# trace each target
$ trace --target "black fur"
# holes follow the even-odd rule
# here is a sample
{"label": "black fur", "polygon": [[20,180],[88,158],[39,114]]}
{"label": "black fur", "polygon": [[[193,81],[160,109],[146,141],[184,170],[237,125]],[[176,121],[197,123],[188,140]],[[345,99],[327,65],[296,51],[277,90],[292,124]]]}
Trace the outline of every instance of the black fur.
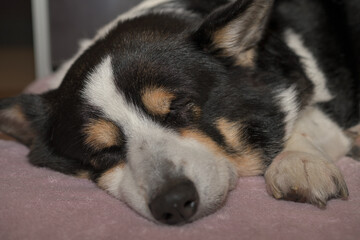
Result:
{"label": "black fur", "polygon": [[[267,28],[261,35],[260,39],[247,47],[256,49],[256,58],[253,68],[234,65],[234,57],[225,57],[219,54],[220,49],[213,45],[213,33],[244,13],[252,5],[253,1],[247,0],[230,3],[225,0],[212,1],[190,0],[177,1],[186,10],[193,12],[192,16],[165,13],[161,14],[152,13],[120,23],[107,35],[96,42],[72,65],[59,88],[39,97],[23,97],[17,100],[23,105],[28,120],[37,132],[37,136],[32,145],[32,150],[29,156],[32,163],[39,166],[45,166],[67,174],[75,174],[82,170],[90,171],[93,181],[104,171],[119,163],[120,159],[126,159],[126,142],[121,146],[115,146],[95,153],[85,146],[82,128],[90,119],[99,118],[104,114],[100,110],[89,106],[81,96],[86,79],[99,63],[107,56],[111,56],[117,88],[124,92],[127,100],[140,108],[144,113],[167,128],[177,131],[185,127],[194,127],[203,131],[228,152],[232,154],[233,150],[225,145],[225,140],[214,124],[221,116],[244,125],[243,140],[260,152],[266,166],[283,149],[285,129],[284,120],[285,116],[278,105],[274,89],[285,89],[295,84],[298,95],[296,99],[301,109],[309,103],[314,87],[305,74],[299,59],[285,44],[282,36],[285,29],[290,27],[302,36],[305,43],[318,60],[328,80],[328,86],[335,98],[331,101],[320,105],[341,127],[349,127],[359,122],[359,89],[360,43],[359,18],[354,17],[353,9],[360,6],[356,1],[296,0],[276,0]],[[151,115],[142,104],[140,92],[149,85],[163,87],[172,91],[177,98],[172,102],[170,113],[164,118]],[[191,110],[194,105],[200,107],[202,113],[200,119],[195,118]],[[7,100],[0,103],[0,110],[8,105]],[[90,159],[95,159],[97,167],[90,163]]]}
{"label": "black fur", "polygon": [[308,0],[301,1],[293,0],[279,0],[275,2],[274,12],[272,20],[282,29],[290,27],[302,36],[305,43],[318,61],[320,67],[324,72],[328,81],[328,87],[335,98],[331,101],[320,105],[338,124],[344,127],[349,127],[359,122],[359,118],[357,94],[358,82],[357,74],[354,68],[354,60],[352,44],[349,34],[349,26],[347,23],[347,14],[342,3],[346,1]]}

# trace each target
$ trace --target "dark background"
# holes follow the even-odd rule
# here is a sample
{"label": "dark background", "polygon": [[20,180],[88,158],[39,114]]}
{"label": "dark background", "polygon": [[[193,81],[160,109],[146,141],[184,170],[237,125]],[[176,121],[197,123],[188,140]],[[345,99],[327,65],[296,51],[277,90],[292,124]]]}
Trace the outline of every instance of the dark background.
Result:
{"label": "dark background", "polygon": [[[97,30],[120,14],[142,1],[140,0],[49,0],[50,27],[51,43],[51,53],[52,66],[55,69],[63,62],[72,56],[78,47],[78,41],[82,38],[89,38],[93,37]],[[0,98],[12,96],[19,93],[30,83],[35,79],[32,27],[31,0],[13,0],[11,1],[2,1],[0,9]]]}
{"label": "dark background", "polygon": [[115,18],[121,13],[125,12],[133,6],[134,6],[143,0],[60,0],[50,0],[49,4],[51,32],[52,60],[53,64],[56,66],[71,57],[78,47],[78,40],[84,38],[90,38],[95,35],[97,30]]}
{"label": "dark background", "polygon": [[2,1],[0,9],[0,98],[11,96],[17,94],[34,79],[35,75],[34,70],[34,66],[32,37],[31,2],[30,0],[14,0],[12,1]]}

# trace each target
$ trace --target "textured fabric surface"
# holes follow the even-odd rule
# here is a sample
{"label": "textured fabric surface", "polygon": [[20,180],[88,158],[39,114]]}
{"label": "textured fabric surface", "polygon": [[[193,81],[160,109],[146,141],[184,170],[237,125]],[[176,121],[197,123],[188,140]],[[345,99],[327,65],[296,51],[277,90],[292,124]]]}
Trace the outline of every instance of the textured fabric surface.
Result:
{"label": "textured fabric surface", "polygon": [[321,210],[311,205],[284,201],[275,200],[267,194],[263,177],[240,178],[237,188],[230,195],[224,207],[214,214],[190,224],[178,227],[159,226],[143,218],[130,209],[126,205],[99,189],[90,181],[67,176],[50,170],[35,167],[29,164],[26,157],[29,149],[17,143],[8,141],[0,141],[0,239],[34,239],[38,240],[77,239],[182,239],[313,239],[360,239],[360,163],[348,158],[341,159],[338,163],[346,179],[350,193],[349,201],[333,200],[329,202],[326,210]]}

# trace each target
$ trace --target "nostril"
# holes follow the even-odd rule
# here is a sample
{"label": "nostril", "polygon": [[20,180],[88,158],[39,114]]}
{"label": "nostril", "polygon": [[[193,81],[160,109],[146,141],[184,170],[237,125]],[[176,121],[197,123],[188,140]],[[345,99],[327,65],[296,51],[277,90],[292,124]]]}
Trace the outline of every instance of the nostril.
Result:
{"label": "nostril", "polygon": [[185,208],[194,208],[196,203],[194,202],[196,201],[193,200],[185,202],[184,207]]}
{"label": "nostril", "polygon": [[199,201],[198,194],[194,185],[191,181],[187,180],[178,181],[174,181],[168,182],[149,204],[149,207],[154,218],[159,221],[166,224],[177,224],[185,222],[188,220],[196,213]]}
{"label": "nostril", "polygon": [[170,220],[172,220],[170,219],[174,216],[170,213],[166,213],[163,215],[163,219],[167,221]]}

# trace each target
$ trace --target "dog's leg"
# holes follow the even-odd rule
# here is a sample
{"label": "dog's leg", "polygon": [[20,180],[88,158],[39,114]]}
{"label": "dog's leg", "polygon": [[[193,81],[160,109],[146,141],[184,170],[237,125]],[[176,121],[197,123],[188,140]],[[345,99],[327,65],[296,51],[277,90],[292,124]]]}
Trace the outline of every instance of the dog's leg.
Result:
{"label": "dog's leg", "polygon": [[333,162],[347,153],[351,145],[350,141],[345,135],[342,130],[323,113],[318,109],[314,107],[309,107],[303,113],[296,123],[294,130],[289,140],[287,141],[283,152],[276,157],[265,173],[265,177],[268,191],[276,198],[304,202],[308,202],[316,205],[322,208],[326,206],[327,200],[333,197],[346,199],[348,196],[347,186],[341,173]]}

